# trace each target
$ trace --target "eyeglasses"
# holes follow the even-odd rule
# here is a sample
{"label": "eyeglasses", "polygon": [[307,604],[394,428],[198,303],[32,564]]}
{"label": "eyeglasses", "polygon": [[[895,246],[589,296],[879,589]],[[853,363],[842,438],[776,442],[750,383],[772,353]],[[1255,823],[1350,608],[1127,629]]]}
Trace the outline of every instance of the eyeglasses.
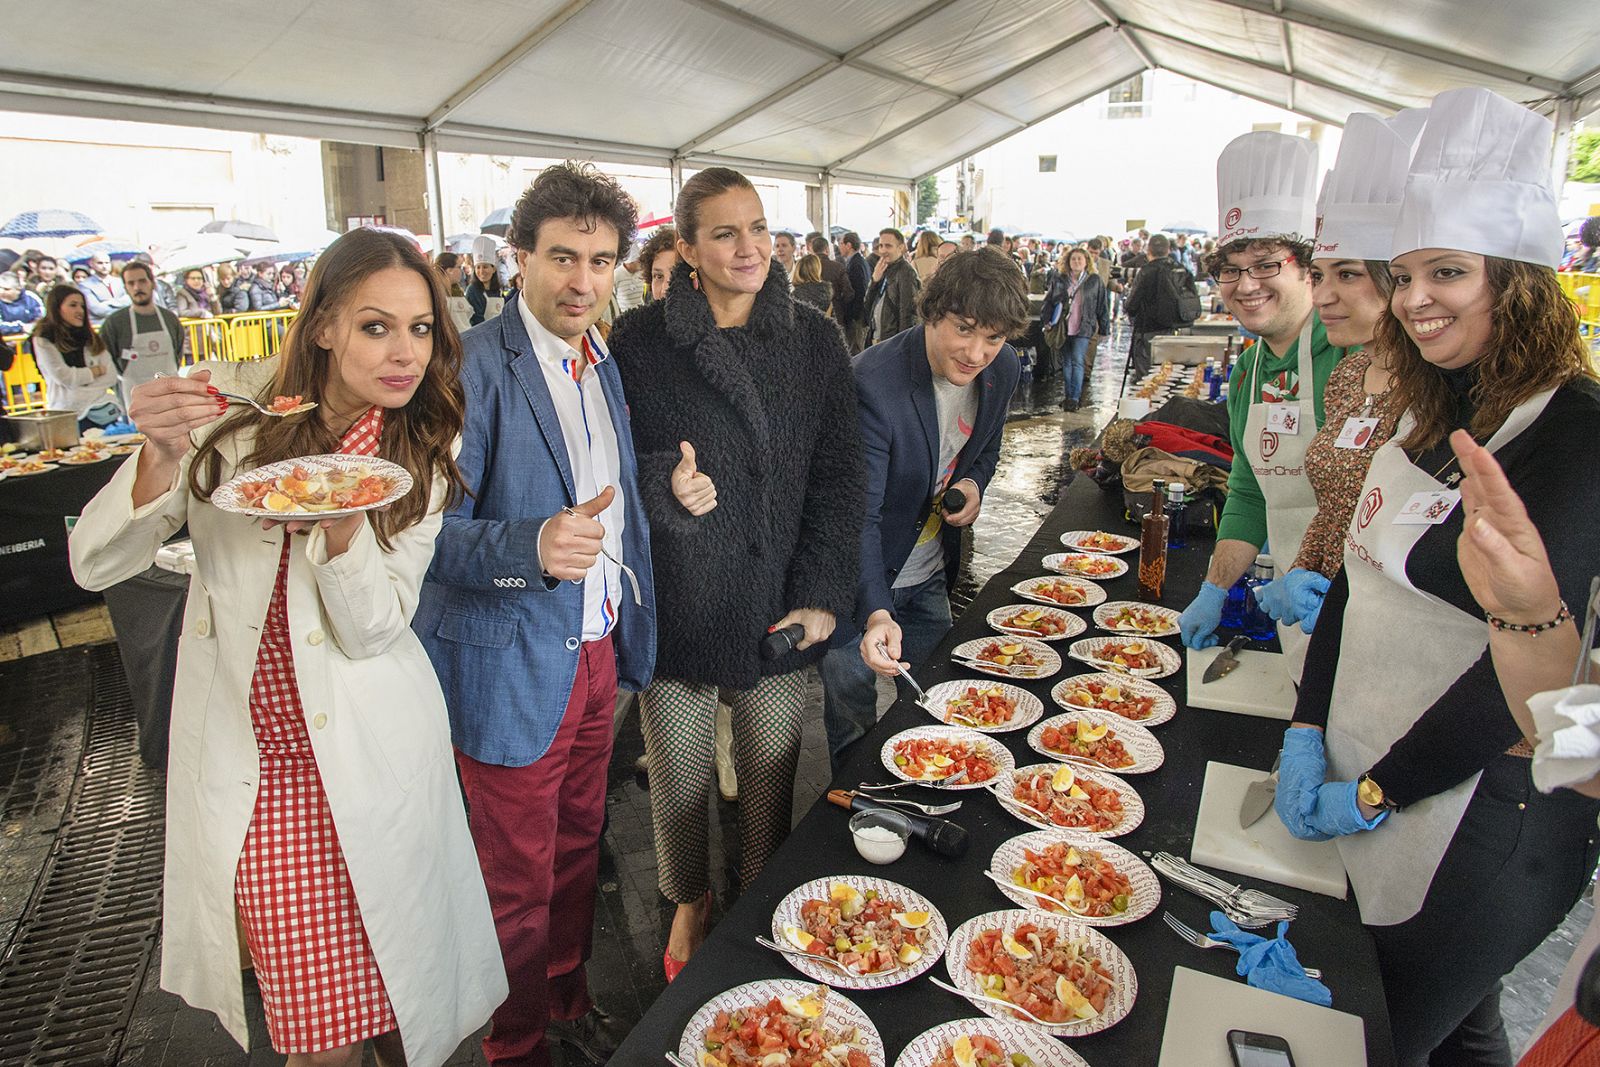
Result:
{"label": "eyeglasses", "polygon": [[1230,284],[1237,283],[1243,274],[1248,273],[1251,278],[1261,280],[1276,276],[1280,273],[1284,265],[1294,262],[1293,257],[1288,257],[1282,260],[1270,260],[1253,264],[1246,268],[1230,265],[1218,268],[1211,276],[1220,284]]}

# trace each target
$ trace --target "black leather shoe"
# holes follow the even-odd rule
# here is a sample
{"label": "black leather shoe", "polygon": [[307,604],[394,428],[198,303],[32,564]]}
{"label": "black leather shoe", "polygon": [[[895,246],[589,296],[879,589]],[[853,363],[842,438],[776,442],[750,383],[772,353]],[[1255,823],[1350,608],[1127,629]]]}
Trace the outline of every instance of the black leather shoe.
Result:
{"label": "black leather shoe", "polygon": [[628,1024],[597,1006],[575,1020],[551,1020],[545,1029],[548,1041],[561,1043],[590,1063],[597,1065],[604,1065],[616,1051],[630,1029]]}

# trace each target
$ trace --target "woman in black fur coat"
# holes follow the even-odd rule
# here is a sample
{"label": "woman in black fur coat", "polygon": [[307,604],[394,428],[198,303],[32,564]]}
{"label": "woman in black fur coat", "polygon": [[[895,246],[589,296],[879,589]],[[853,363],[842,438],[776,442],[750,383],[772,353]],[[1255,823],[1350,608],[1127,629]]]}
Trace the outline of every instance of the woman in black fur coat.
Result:
{"label": "woman in black fur coat", "polygon": [[[678,904],[663,963],[670,980],[703,940],[710,912],[707,799],[713,772],[713,723],[720,690],[732,709],[735,767],[740,786],[740,880],[747,886],[788,831],[804,701],[804,667],[821,659],[837,618],[854,611],[864,481],[854,382],[838,326],[812,308],[794,302],[783,271],[771,269],[771,240],[755,188],[737,171],[713,167],[686,181],[675,206],[679,262],[665,299],[629,312],[618,319],[608,344],[623,377],[638,458],[640,491],[650,522],[659,634],[656,676],[639,701],[652,782],[650,792],[662,893]],[[805,630],[794,651],[763,661],[758,648],[768,633],[796,622]]]}

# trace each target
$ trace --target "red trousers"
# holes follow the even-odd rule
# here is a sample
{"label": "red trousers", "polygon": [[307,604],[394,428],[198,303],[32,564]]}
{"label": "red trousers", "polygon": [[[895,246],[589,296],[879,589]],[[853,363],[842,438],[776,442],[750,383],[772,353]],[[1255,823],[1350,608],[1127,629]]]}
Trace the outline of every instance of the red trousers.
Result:
{"label": "red trousers", "polygon": [[607,770],[612,749],[617,682],[613,642],[608,638],[583,644],[574,685],[559,730],[547,753],[529,766],[509,767],[478,762],[458,751],[456,757],[468,803],[470,827],[489,897],[508,977],[509,997],[495,1012],[483,1050],[489,1064],[546,1067],[551,1063],[545,1035],[547,1021],[575,1019],[592,1008],[584,966],[591,952],[597,886],[598,844],[603,825]]}

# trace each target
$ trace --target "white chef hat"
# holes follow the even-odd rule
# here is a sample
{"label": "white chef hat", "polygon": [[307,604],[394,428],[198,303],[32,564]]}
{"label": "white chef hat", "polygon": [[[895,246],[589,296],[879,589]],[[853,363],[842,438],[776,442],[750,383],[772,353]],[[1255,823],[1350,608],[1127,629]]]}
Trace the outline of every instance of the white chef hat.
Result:
{"label": "white chef hat", "polygon": [[1388,260],[1390,253],[1412,152],[1426,116],[1424,109],[1410,109],[1387,121],[1373,114],[1357,113],[1347,118],[1335,167],[1326,176],[1318,203],[1318,226],[1314,254],[1316,258]]}
{"label": "white chef hat", "polygon": [[1549,165],[1554,131],[1552,121],[1485,88],[1448,89],[1434,98],[1410,170],[1391,249],[1391,258],[1422,248],[1454,249],[1555,268],[1559,264],[1564,242]]}
{"label": "white chef hat", "polygon": [[474,238],[472,245],[472,257],[475,263],[490,262],[496,262],[497,256],[497,245],[493,238],[488,235],[481,234]]}
{"label": "white chef hat", "polygon": [[1256,239],[1287,235],[1307,236],[1313,233],[1316,191],[1317,147],[1310,139],[1263,131],[1245,134],[1229,142],[1217,159],[1217,180],[1219,211],[1219,246],[1241,238]]}

